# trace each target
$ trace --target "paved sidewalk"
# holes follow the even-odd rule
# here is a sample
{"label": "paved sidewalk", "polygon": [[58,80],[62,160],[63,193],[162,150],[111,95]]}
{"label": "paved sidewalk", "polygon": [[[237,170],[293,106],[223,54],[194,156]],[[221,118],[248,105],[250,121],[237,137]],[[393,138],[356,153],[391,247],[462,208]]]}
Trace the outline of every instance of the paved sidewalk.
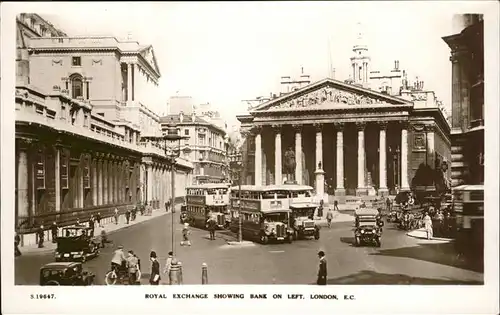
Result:
{"label": "paved sidewalk", "polygon": [[[142,216],[138,213],[136,220],[132,221],[128,224],[126,224],[126,220],[124,215],[120,215],[118,224],[114,224],[114,220],[105,224],[103,228],[98,227],[97,224],[94,232],[94,236],[100,238],[100,234],[103,229],[109,234],[115,231],[135,225],[158,217],[163,215],[170,214],[170,210],[168,213],[163,209],[152,210],[152,215],[148,216]],[[37,244],[27,245],[19,248],[23,255],[28,254],[35,254],[51,252],[55,251],[57,244],[50,241],[44,241],[44,248],[38,248]],[[176,207],[176,212],[180,210],[180,203]]]}
{"label": "paved sidewalk", "polygon": [[[427,234],[424,228],[419,228],[421,229],[414,230],[407,233],[407,235],[414,238],[423,239],[427,240]],[[432,237],[432,239],[428,241],[434,240],[437,241],[452,241],[452,239],[446,238]]]}

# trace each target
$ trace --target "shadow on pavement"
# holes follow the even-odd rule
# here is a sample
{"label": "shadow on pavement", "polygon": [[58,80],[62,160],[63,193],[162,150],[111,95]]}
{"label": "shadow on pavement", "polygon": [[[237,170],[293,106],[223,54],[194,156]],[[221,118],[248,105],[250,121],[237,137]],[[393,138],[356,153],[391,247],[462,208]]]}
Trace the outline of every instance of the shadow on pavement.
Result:
{"label": "shadow on pavement", "polygon": [[352,246],[353,246],[354,242],[354,237],[340,237],[340,241],[343,243],[348,244]]}
{"label": "shadow on pavement", "polygon": [[375,255],[410,258],[418,260],[426,261],[444,265],[446,265],[478,272],[484,272],[483,260],[477,259],[473,261],[467,261],[465,258],[458,254],[454,247],[454,242],[450,243],[430,244],[421,244],[417,246],[399,248],[395,249],[382,249],[375,253],[371,253],[370,255]]}
{"label": "shadow on pavement", "polygon": [[446,278],[448,279],[436,279],[416,277],[412,277],[407,275],[397,274],[390,274],[378,273],[374,271],[364,270],[357,273],[337,278],[329,279],[327,280],[327,284],[331,285],[335,284],[336,285],[455,285],[459,284],[466,285],[482,285],[482,282],[472,281],[462,281]]}

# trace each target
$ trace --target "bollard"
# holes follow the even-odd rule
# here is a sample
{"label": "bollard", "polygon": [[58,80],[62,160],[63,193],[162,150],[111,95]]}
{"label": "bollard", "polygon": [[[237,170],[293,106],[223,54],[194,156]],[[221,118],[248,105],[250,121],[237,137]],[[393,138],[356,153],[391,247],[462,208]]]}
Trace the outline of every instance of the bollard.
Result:
{"label": "bollard", "polygon": [[178,285],[182,284],[182,264],[176,260],[174,259],[171,264],[169,275],[170,285]]}
{"label": "bollard", "polygon": [[207,265],[208,264],[204,263],[202,265],[202,285],[204,284],[208,284],[208,270]]}

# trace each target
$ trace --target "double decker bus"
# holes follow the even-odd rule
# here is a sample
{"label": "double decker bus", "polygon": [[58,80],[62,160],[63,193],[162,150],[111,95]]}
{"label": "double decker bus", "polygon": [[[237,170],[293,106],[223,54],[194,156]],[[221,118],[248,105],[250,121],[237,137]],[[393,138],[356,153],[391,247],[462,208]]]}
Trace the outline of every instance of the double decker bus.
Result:
{"label": "double decker bus", "polygon": [[455,215],[456,231],[456,241],[455,243],[459,251],[465,254],[470,254],[478,258],[477,256],[482,254],[484,242],[484,185],[462,185],[452,188],[453,198],[453,214]]}
{"label": "double decker bus", "polygon": [[191,186],[186,187],[186,200],[185,209],[187,217],[185,221],[190,223],[191,226],[204,228],[208,228],[207,220],[211,217],[215,219],[217,223],[217,227],[221,229],[229,226],[230,219],[230,215],[228,207],[229,201],[229,188],[227,184],[223,183],[219,183],[215,184],[211,183],[204,184]]}
{"label": "double decker bus", "polygon": [[233,187],[231,190],[231,221],[230,230],[237,233],[239,229],[239,207],[241,206],[241,217],[242,238],[257,241],[266,244],[271,240],[292,242],[294,238],[294,229],[292,228],[293,218],[290,208],[291,204],[304,204],[311,205],[307,201],[313,201],[310,192],[312,188],[308,186],[294,185],[277,185],[263,186],[241,185],[241,203],[239,203],[239,187]]}

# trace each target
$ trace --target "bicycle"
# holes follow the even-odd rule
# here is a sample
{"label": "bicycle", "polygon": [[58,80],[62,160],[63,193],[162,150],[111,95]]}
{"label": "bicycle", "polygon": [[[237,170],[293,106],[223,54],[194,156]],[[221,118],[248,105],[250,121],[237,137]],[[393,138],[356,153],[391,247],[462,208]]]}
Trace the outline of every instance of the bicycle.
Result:
{"label": "bicycle", "polygon": [[[116,269],[117,268],[113,268],[113,269],[107,272],[105,276],[105,281],[106,285],[113,285],[117,284],[117,282],[120,284],[127,283],[129,279],[129,274],[127,269],[125,269],[119,268],[118,272]],[[136,276],[136,282],[140,282],[141,277],[142,275],[140,269],[137,269]]]}

